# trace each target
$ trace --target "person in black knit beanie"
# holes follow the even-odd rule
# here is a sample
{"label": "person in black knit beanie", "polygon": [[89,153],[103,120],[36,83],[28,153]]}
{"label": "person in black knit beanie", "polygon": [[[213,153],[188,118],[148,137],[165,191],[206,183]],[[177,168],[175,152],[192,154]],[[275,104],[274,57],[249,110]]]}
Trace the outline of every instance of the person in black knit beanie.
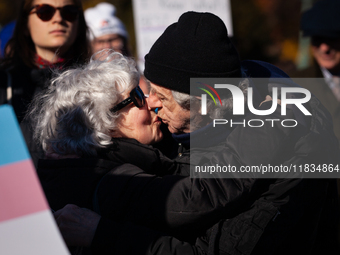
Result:
{"label": "person in black knit beanie", "polygon": [[144,75],[151,81],[156,84],[161,84],[172,90],[190,94],[190,87],[188,81],[194,77],[216,78],[237,77],[241,77],[241,64],[238,53],[230,40],[224,23],[215,15],[206,13],[198,14],[194,12],[189,12],[180,17],[179,21],[169,26],[158,40],[155,42],[150,51],[145,57],[145,66]]}

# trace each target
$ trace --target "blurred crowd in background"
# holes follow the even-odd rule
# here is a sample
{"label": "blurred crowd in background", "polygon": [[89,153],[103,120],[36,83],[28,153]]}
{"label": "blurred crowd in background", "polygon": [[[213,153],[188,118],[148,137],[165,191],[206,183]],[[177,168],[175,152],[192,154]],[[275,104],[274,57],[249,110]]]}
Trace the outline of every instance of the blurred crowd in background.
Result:
{"label": "blurred crowd in background", "polygon": [[[232,39],[239,52],[242,59],[256,59],[266,61],[276,65],[288,73],[292,73],[296,70],[305,68],[312,63],[312,58],[308,50],[309,40],[304,38],[300,34],[300,19],[302,11],[311,7],[316,0],[292,0],[288,1],[282,0],[231,0],[231,7],[234,35]],[[116,8],[116,15],[125,25],[129,35],[129,42],[132,55],[136,57],[136,43],[135,38],[132,2],[131,0],[112,0],[107,2],[112,3]],[[19,4],[21,0],[2,0],[0,4],[0,28],[14,20],[17,14]],[[84,10],[90,8],[103,1],[97,0],[82,0]]]}

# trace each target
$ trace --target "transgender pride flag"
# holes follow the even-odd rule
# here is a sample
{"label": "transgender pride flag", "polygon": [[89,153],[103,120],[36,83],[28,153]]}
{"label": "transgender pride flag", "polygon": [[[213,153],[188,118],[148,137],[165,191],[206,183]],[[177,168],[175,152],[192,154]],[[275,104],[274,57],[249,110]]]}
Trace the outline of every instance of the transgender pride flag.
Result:
{"label": "transgender pride flag", "polygon": [[0,107],[0,255],[60,255],[69,254],[68,250],[62,239],[55,222],[51,211],[46,200],[35,170],[12,108],[11,106],[5,105]]}

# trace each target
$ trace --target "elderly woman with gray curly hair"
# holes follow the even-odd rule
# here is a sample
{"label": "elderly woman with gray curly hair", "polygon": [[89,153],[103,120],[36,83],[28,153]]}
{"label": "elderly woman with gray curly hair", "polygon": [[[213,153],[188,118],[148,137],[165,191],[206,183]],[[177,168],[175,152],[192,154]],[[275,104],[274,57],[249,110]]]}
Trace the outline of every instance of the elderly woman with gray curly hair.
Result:
{"label": "elderly woman with gray curly hair", "polygon": [[57,210],[69,203],[88,208],[93,209],[92,199],[96,186],[101,178],[117,165],[128,163],[135,165],[150,173],[161,175],[160,171],[176,171],[178,165],[166,157],[159,151],[148,145],[160,141],[163,137],[160,129],[161,121],[157,116],[155,112],[148,109],[145,95],[138,85],[139,75],[133,60],[113,51],[105,50],[94,55],[89,63],[83,66],[68,70],[55,76],[47,90],[36,96],[31,106],[28,115],[33,124],[35,140],[41,144],[46,154],[46,158],[39,161],[37,171],[49,203],[52,209]]}

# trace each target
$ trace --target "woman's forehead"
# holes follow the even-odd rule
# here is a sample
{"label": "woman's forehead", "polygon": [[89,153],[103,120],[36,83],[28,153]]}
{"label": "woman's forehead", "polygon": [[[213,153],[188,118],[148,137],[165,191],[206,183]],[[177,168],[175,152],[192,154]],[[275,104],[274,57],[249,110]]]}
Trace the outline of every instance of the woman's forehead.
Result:
{"label": "woman's forehead", "polygon": [[32,5],[45,4],[49,4],[56,7],[68,5],[73,4],[76,2],[72,0],[34,0],[32,4]]}

